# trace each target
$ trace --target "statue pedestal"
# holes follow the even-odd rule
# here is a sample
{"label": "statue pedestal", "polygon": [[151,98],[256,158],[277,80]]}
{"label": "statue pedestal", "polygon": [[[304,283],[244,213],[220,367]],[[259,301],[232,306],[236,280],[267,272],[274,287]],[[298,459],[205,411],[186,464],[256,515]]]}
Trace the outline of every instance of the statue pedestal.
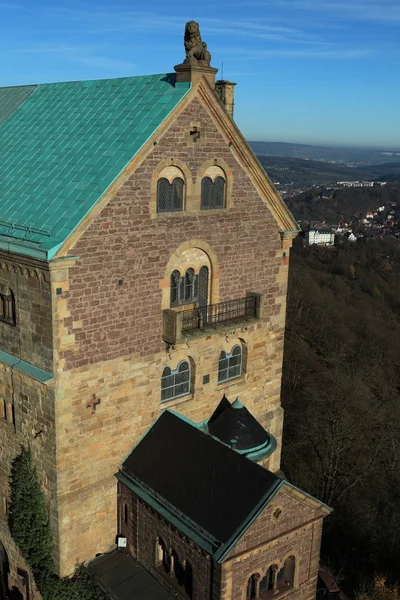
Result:
{"label": "statue pedestal", "polygon": [[174,69],[177,73],[176,82],[191,82],[194,86],[203,76],[213,90],[215,87],[215,76],[218,71],[218,69],[211,67],[196,59],[191,59],[191,60],[175,66]]}

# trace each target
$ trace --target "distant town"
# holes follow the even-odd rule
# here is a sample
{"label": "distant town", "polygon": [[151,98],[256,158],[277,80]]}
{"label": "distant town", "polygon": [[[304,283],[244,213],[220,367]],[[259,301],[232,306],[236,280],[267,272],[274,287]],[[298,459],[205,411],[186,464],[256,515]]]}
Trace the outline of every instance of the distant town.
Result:
{"label": "distant town", "polygon": [[[351,219],[342,219],[334,220],[324,219],[309,221],[300,220],[305,241],[309,245],[331,246],[339,243],[354,242],[378,236],[389,235],[400,239],[400,202],[392,202],[375,206],[370,206],[368,210],[352,214]],[[343,181],[319,191],[319,200],[328,202],[332,200],[332,196],[336,190],[351,188],[369,188],[386,186],[388,182],[350,181]],[[297,187],[295,194],[291,188],[279,191],[286,200],[308,191]],[[321,186],[313,186],[315,190]]]}

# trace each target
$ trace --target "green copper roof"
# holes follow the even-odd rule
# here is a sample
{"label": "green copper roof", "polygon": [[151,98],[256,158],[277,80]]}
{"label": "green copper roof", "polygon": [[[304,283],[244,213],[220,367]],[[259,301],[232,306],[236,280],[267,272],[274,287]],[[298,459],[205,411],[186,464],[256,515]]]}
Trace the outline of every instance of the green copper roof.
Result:
{"label": "green copper roof", "polygon": [[46,84],[16,88],[1,88],[0,94],[0,247],[36,257],[51,258],[56,251],[149,138],[177,105],[189,90],[190,83],[176,83],[175,73],[114,79]]}
{"label": "green copper roof", "polygon": [[1,362],[20,371],[41,382],[44,383],[54,378],[53,374],[43,370],[27,362],[17,358],[11,355],[4,351],[0,351],[0,362]]}
{"label": "green copper roof", "polygon": [[24,86],[14,87],[0,88],[0,125],[16,110],[21,103],[25,101],[36,88],[35,84],[30,86]]}

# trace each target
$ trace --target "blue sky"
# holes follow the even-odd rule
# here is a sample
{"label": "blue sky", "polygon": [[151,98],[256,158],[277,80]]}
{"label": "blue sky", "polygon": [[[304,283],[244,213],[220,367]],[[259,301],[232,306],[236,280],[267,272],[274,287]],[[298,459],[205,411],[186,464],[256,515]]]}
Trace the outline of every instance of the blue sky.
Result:
{"label": "blue sky", "polygon": [[0,86],[54,81],[98,78],[168,72],[184,59],[183,36],[185,22],[193,18],[199,22],[203,38],[212,54],[212,65],[220,69],[223,62],[223,77],[236,82],[236,120],[247,139],[322,144],[400,148],[400,0],[202,0],[196,3],[179,0],[98,0],[94,1],[80,0],[19,0],[4,2],[0,1],[2,64]]}

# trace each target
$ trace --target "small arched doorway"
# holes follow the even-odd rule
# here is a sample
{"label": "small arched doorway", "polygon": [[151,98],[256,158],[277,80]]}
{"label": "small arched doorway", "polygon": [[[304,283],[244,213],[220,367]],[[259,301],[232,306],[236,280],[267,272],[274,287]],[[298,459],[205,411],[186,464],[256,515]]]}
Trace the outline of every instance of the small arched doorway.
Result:
{"label": "small arched doorway", "polygon": [[0,540],[0,600],[6,600],[8,591],[8,583],[9,563],[7,554],[5,549],[3,545]]}

